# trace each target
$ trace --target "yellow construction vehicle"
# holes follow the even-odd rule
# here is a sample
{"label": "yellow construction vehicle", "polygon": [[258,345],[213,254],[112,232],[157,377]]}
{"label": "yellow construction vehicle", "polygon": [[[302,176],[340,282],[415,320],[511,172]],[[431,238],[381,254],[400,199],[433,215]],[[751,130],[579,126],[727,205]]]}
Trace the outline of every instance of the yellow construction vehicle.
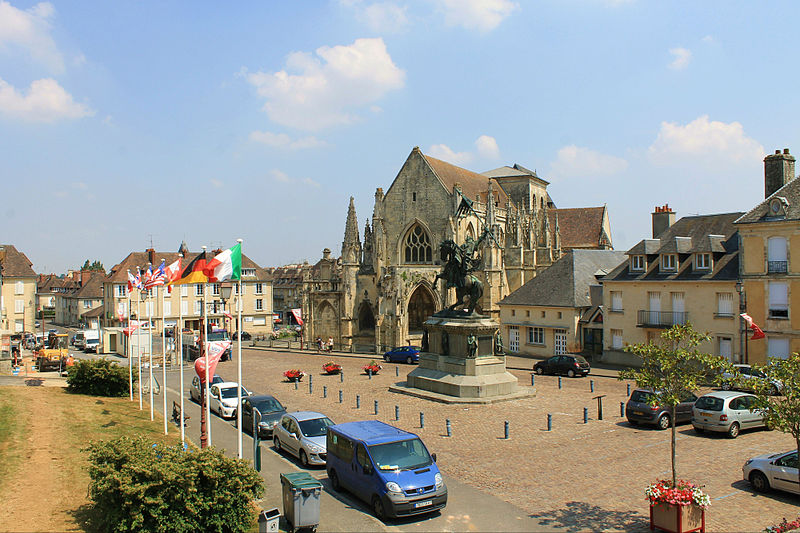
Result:
{"label": "yellow construction vehicle", "polygon": [[64,368],[66,360],[69,356],[68,347],[68,334],[61,334],[51,333],[48,337],[45,347],[40,348],[37,355],[37,367],[40,372],[48,370],[60,370]]}

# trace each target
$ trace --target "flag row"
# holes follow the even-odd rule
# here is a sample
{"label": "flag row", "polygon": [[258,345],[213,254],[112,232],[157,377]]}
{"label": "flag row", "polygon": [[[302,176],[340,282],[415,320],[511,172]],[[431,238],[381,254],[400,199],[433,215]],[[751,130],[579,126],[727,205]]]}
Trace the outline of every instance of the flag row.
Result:
{"label": "flag row", "polygon": [[201,252],[184,267],[180,257],[170,265],[166,265],[164,260],[154,271],[151,264],[143,274],[137,267],[136,273],[128,272],[128,291],[131,292],[135,288],[142,290],[147,290],[157,286],[170,286],[175,285],[205,283],[216,283],[228,280],[240,280],[242,259],[241,248],[241,243],[237,243],[235,246],[220,253],[208,260],[206,251]]}

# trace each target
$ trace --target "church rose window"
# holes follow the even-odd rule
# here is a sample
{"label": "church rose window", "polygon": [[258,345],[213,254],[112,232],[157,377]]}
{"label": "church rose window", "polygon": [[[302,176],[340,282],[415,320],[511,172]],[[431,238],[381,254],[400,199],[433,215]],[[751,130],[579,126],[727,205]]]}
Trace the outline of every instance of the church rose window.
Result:
{"label": "church rose window", "polygon": [[409,232],[406,238],[404,250],[405,258],[406,263],[432,263],[432,250],[430,238],[421,226],[416,224]]}

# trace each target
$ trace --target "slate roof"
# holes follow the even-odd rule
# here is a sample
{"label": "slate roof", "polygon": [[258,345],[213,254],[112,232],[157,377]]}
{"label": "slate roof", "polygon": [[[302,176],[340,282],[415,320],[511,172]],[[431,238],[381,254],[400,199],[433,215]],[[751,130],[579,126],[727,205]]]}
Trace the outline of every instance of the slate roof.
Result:
{"label": "slate roof", "polygon": [[[762,222],[772,220],[800,220],[800,180],[794,178],[741,217],[734,222],[738,224]],[[777,197],[785,199],[788,204],[786,207],[785,217],[781,217],[780,219],[770,218],[769,207],[770,199]]]}
{"label": "slate roof", "polygon": [[605,218],[606,206],[599,207],[548,209],[548,217],[551,231],[555,232],[557,214],[562,249],[587,248],[596,248],[600,243],[603,232],[603,223]]}
{"label": "slate roof", "polygon": [[625,252],[609,250],[583,250],[578,249],[568,251],[552,265],[499,302],[500,305],[518,305],[564,307],[590,307],[589,286],[598,283],[595,273],[603,269],[611,269],[626,261]]}
{"label": "slate roof", "polygon": [[0,261],[0,266],[2,266],[2,277],[36,277],[36,274],[32,268],[32,263],[25,254],[16,249],[14,245],[8,244],[1,245],[5,250],[5,258]]}
{"label": "slate roof", "polygon": [[[462,193],[471,200],[475,200],[479,199],[484,200],[488,191],[489,178],[485,176],[423,154],[423,156],[429,165],[442,182],[449,193],[452,193],[454,187],[457,183],[461,184]],[[508,198],[506,194],[498,184],[493,190],[498,196],[498,200],[503,206]]]}
{"label": "slate roof", "polygon": [[488,171],[481,173],[483,175],[489,178],[498,178],[511,177],[515,178],[522,177],[532,177],[545,185],[551,183],[538,176],[536,172],[528,169],[518,164],[514,164],[513,167],[508,166],[504,166]]}
{"label": "slate roof", "polygon": [[87,282],[69,296],[80,299],[98,299],[102,298],[102,285],[106,276],[105,272],[98,272],[100,271],[91,273]]}
{"label": "slate roof", "polygon": [[[104,281],[112,283],[127,283],[127,270],[130,269],[134,274],[137,267],[145,271],[152,255],[153,262],[154,267],[160,264],[161,259],[165,259],[167,266],[177,260],[179,256],[179,252],[163,252],[155,251],[153,254],[147,251],[141,252],[131,252],[119,263],[113,266]],[[253,261],[243,253],[242,256],[242,269],[251,268],[256,270],[256,274],[255,278],[248,277],[243,279],[249,280],[268,281],[272,278],[268,272]],[[202,252],[189,252],[184,254],[182,265],[185,266]],[[207,251],[207,259],[210,260],[222,250]]]}

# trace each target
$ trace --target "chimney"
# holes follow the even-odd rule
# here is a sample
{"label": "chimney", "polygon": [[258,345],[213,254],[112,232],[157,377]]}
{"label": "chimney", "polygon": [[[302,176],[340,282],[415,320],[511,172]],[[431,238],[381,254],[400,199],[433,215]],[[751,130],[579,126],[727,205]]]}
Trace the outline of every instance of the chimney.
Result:
{"label": "chimney", "polygon": [[765,198],[770,196],[790,181],[795,178],[795,159],[790,153],[788,148],[785,148],[782,154],[780,150],[775,150],[775,154],[766,156],[764,160],[765,184]]}
{"label": "chimney", "polygon": [[146,251],[148,255],[148,262],[152,264],[156,264],[156,258],[155,260],[156,253],[154,249],[150,248],[146,250]]}
{"label": "chimney", "polygon": [[80,273],[79,281],[80,283],[80,287],[82,287],[90,280],[92,273],[91,271],[87,270],[81,270]]}
{"label": "chimney", "polygon": [[672,225],[675,221],[675,214],[667,203],[663,206],[656,206],[652,215],[652,238],[656,239]]}

